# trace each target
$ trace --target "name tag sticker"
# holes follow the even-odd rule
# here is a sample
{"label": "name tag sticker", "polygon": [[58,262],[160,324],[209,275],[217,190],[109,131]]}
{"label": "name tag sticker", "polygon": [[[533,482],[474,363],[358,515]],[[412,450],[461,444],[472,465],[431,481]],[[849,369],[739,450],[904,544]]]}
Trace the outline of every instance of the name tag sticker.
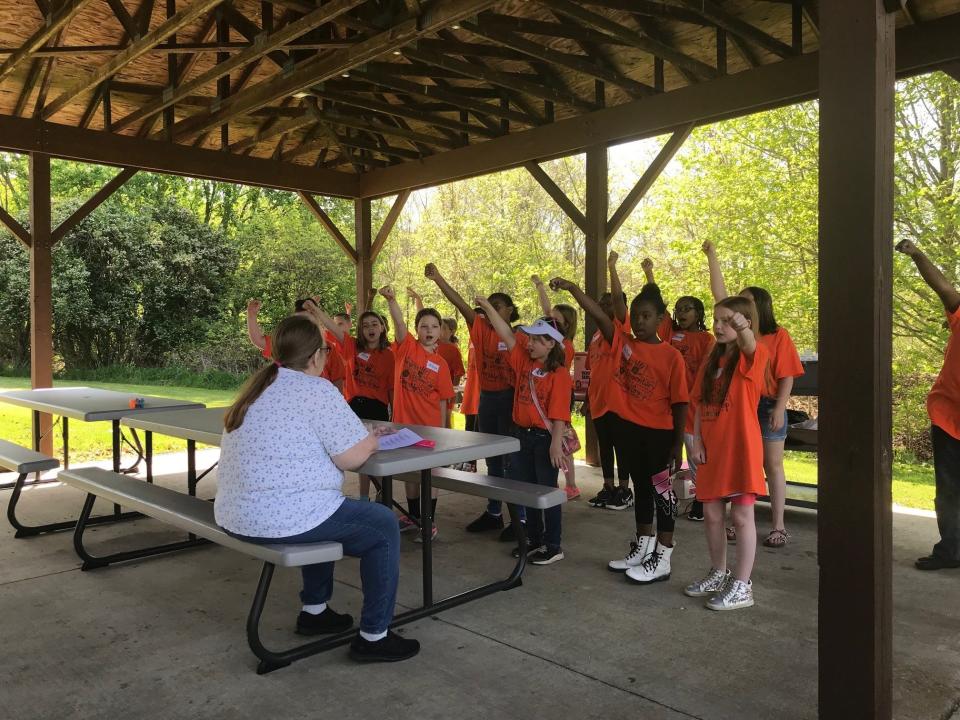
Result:
{"label": "name tag sticker", "polygon": [[677,333],[672,336],[672,340],[677,341],[683,340],[685,336],[683,333]]}
{"label": "name tag sticker", "polygon": [[432,361],[427,361],[426,366],[427,369],[433,372],[439,372],[439,365]]}
{"label": "name tag sticker", "polygon": [[623,345],[623,356],[628,359],[632,357],[632,350],[631,346],[627,345]]}
{"label": "name tag sticker", "polygon": [[547,376],[547,374],[545,370],[541,368],[536,368],[532,370],[532,374],[534,377],[543,378]]}
{"label": "name tag sticker", "polygon": [[360,359],[365,361],[369,361],[370,357],[370,354],[366,352],[362,352],[357,355]]}
{"label": "name tag sticker", "polygon": [[507,346],[505,342],[502,341],[498,343],[497,351],[507,351]]}

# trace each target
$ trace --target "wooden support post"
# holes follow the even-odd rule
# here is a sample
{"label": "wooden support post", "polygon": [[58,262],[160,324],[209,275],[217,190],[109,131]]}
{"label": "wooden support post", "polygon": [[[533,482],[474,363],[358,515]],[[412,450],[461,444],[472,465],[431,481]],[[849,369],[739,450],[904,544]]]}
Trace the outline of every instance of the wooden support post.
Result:
{"label": "wooden support post", "polygon": [[820,411],[819,480],[819,718],[888,720],[892,714],[891,441],[892,294],[895,25],[882,0],[847,0],[820,4],[820,68],[819,293]]}
{"label": "wooden support post", "polygon": [[[608,183],[608,164],[607,147],[597,146],[587,150],[586,155],[585,269],[584,288],[586,294],[595,300],[607,289],[607,274],[606,265],[607,243]],[[595,429],[592,422],[587,417],[586,430],[586,460],[588,464],[596,466],[599,462]],[[585,350],[596,329],[596,323],[587,315],[584,326]]]}
{"label": "wooden support post", "polygon": [[373,286],[372,271],[373,259],[371,237],[372,233],[371,212],[371,202],[369,198],[355,199],[355,237],[356,259],[356,307],[360,309],[364,308],[369,290]]}
{"label": "wooden support post", "polygon": [[[53,345],[52,340],[52,260],[50,156],[31,152],[29,161],[30,213],[31,229],[30,264],[30,334],[31,356],[31,388],[52,388]],[[34,437],[34,446],[47,455],[53,455],[52,416],[43,413],[40,417],[40,439]]]}

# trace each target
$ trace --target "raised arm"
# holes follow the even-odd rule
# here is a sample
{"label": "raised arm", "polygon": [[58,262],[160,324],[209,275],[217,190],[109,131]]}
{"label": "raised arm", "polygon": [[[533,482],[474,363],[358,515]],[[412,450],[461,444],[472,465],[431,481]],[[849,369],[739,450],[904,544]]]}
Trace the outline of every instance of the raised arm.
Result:
{"label": "raised arm", "polygon": [[402,310],[397,301],[392,286],[385,286],[378,291],[387,301],[389,310],[394,326],[394,335],[396,343],[401,343],[406,337],[408,333]]}
{"label": "raised arm", "polygon": [[731,326],[737,333],[737,343],[741,352],[745,355],[752,358],[755,352],[756,346],[756,339],[749,322],[741,313],[734,313],[731,319]]}
{"label": "raised arm", "polygon": [[609,318],[596,301],[588,297],[579,286],[568,280],[556,276],[550,282],[551,287],[558,290],[565,290],[570,293],[584,310],[593,317],[606,341],[612,344],[614,333],[613,321]]}
{"label": "raised arm", "polygon": [[464,318],[468,326],[472,327],[475,317],[475,313],[473,309],[447,282],[442,276],[437,268],[433,263],[428,263],[425,268],[425,276],[436,283],[444,296],[454,305]]}
{"label": "raised arm", "polygon": [[537,275],[532,275],[531,279],[535,287],[542,312],[544,316],[549,316],[552,309],[552,305],[547,294],[546,288],[540,277]]}
{"label": "raised arm", "polygon": [[506,345],[508,350],[512,350],[516,343],[516,339],[512,328],[499,314],[485,297],[479,296],[476,299],[477,306],[481,307],[486,313],[488,320]]}
{"label": "raised arm", "polygon": [[655,284],[655,279],[653,270],[654,264],[650,258],[644,258],[641,264],[647,284]]}
{"label": "raised arm", "polygon": [[726,288],[721,267],[717,256],[716,249],[711,241],[705,241],[701,247],[707,258],[709,270],[711,291],[716,303],[730,296]]}
{"label": "raised arm", "polygon": [[261,350],[265,349],[266,341],[265,336],[258,321],[258,315],[263,303],[255,298],[248,300],[246,312],[246,319],[248,334],[251,343]]}
{"label": "raised arm", "polygon": [[374,299],[376,298],[377,293],[377,289],[373,287],[368,289],[367,295],[364,299],[363,305],[360,311],[360,314],[372,309]]}
{"label": "raised arm", "polygon": [[914,262],[922,278],[933,291],[938,295],[946,310],[951,313],[955,312],[960,305],[960,292],[950,283],[937,266],[932,263],[922,251],[917,248],[910,240],[903,240],[895,246],[897,250],[909,256]]}
{"label": "raised arm", "polygon": [[326,313],[315,298],[310,298],[308,302],[305,302],[304,307],[321,327],[329,331],[336,337],[339,342],[342,342],[345,334],[341,327],[337,325],[333,318]]}
{"label": "raised arm", "polygon": [[616,267],[619,255],[614,251],[610,251],[607,262],[610,279],[610,289],[615,316],[621,323],[625,322],[627,314],[627,309],[624,299],[624,295],[622,285]]}
{"label": "raised arm", "polygon": [[418,313],[424,309],[423,301],[421,296],[414,288],[407,286],[407,293],[408,297],[414,300],[416,309]]}

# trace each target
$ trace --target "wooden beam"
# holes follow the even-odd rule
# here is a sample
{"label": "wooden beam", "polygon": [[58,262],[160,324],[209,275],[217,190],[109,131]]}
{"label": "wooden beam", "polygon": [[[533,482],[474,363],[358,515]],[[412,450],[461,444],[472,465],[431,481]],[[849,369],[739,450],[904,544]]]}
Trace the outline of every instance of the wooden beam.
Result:
{"label": "wooden beam", "polygon": [[65,0],[44,22],[42,26],[17,50],[0,65],[0,83],[9,76],[17,67],[20,63],[31,58],[34,52],[44,46],[47,41],[54,36],[72,20],[91,0]]}
{"label": "wooden beam", "polygon": [[319,54],[299,64],[291,71],[268,79],[230,98],[217,111],[189,117],[176,124],[175,131],[176,136],[196,134],[220,125],[234,117],[251,112],[278,99],[298,92],[348,71],[352,68],[398,49],[420,37],[425,36],[481,11],[494,4],[496,0],[449,0],[434,5],[419,17],[403,21],[385,31],[345,49],[328,54]]}
{"label": "wooden beam", "polygon": [[0,148],[16,152],[42,152],[50,156],[121,167],[126,167],[177,175],[289,190],[298,190],[336,197],[357,196],[358,178],[349,174],[202,149],[62,125],[0,115]]}
{"label": "wooden beam", "polygon": [[372,226],[372,214],[371,201],[367,199],[358,199],[354,200],[355,208],[355,240],[357,251],[354,259],[356,264],[356,307],[361,308],[365,307],[369,291],[373,286],[372,270],[374,257],[371,246]]}
{"label": "wooden beam", "polygon": [[303,192],[299,192],[298,195],[315,217],[352,261],[356,265],[358,261],[358,255],[356,250],[352,247],[343,234],[332,220],[317,202],[310,194]]}
{"label": "wooden beam", "polygon": [[370,254],[371,263],[376,260],[391,232],[411,194],[411,190],[405,190],[398,194],[379,231],[373,243]]}
{"label": "wooden beam", "polygon": [[788,57],[797,54],[791,46],[773,37],[767,33],[735,16],[721,7],[711,0],[679,0],[682,4],[704,16],[709,21],[726,30],[732,34],[742,38],[780,57]]}
{"label": "wooden beam", "polygon": [[4,225],[11,233],[21,241],[26,248],[31,247],[31,235],[20,223],[0,205],[0,224]]}
{"label": "wooden beam", "polygon": [[585,216],[541,167],[535,162],[528,162],[523,165],[533,177],[564,212],[577,226],[582,232],[587,233],[587,222]]}
{"label": "wooden beam", "polygon": [[892,349],[892,279],[894,170],[895,18],[879,0],[849,0],[821,4],[819,199],[819,307],[844,307],[844,313],[823,312],[819,319],[819,402],[820,414],[818,528],[819,597],[818,628],[819,717],[826,720],[854,718],[889,720],[892,715]]}
{"label": "wooden beam", "polygon": [[134,168],[124,168],[72,214],[58,225],[51,233],[51,242],[55,245],[71,230],[99,206],[139,171]]}
{"label": "wooden beam", "polygon": [[[31,387],[35,389],[52,387],[53,358],[52,310],[52,265],[50,156],[31,152],[29,161],[30,219],[32,240],[29,252],[30,286],[30,337],[31,359]],[[48,455],[53,455],[52,417],[48,414],[40,414],[39,437],[35,434],[33,440],[35,448]]]}
{"label": "wooden beam", "polygon": [[609,242],[627,219],[640,201],[646,194],[678,151],[689,137],[694,128],[694,124],[689,124],[674,132],[640,178],[621,203],[607,223],[606,228],[606,241]]}
{"label": "wooden beam", "polygon": [[74,98],[111,77],[129,64],[143,55],[165,39],[209,11],[224,0],[194,0],[189,6],[183,9],[119,53],[91,73],[76,82],[44,108],[41,118],[48,119],[68,105]]}
{"label": "wooden beam", "polygon": [[[373,197],[392,195],[406,188],[421,188],[519,166],[531,160],[540,161],[581,152],[596,144],[616,144],[664,134],[688,123],[701,125],[812,99],[817,96],[819,53],[810,53],[735,74],[535,128],[440,154],[412,164],[404,164],[367,173],[361,181],[360,194]],[[951,61],[960,61],[960,13],[901,29],[897,33],[897,75],[905,77],[931,71]]]}
{"label": "wooden beam", "polygon": [[129,38],[133,41],[139,40],[141,34],[138,26],[123,4],[122,0],[107,0],[108,4]]}
{"label": "wooden beam", "polygon": [[250,47],[215,65],[205,72],[181,84],[175,89],[171,88],[160,100],[149,104],[118,120],[114,127],[119,130],[132,123],[150,116],[179,101],[186,96],[283,46],[287,43],[333,20],[344,13],[363,3],[366,0],[335,0],[320,8],[285,26],[271,35],[258,37]]}
{"label": "wooden beam", "polygon": [[940,68],[941,70],[955,80],[955,81],[960,82],[960,62],[954,62],[945,65]]}
{"label": "wooden beam", "polygon": [[[605,145],[589,147],[586,152],[586,197],[584,241],[585,256],[584,261],[584,291],[590,298],[599,299],[607,287],[607,277],[606,260],[607,253],[606,230],[609,197],[608,178],[608,153]],[[592,450],[597,447],[595,430],[591,421],[586,428],[588,453],[594,457],[587,457],[596,464],[598,459]],[[586,350],[593,335],[597,328],[596,323],[588,313],[585,320],[584,335],[584,349]]]}
{"label": "wooden beam", "polygon": [[632,42],[627,42],[617,37],[580,25],[544,21],[501,14],[491,12],[483,13],[482,18],[485,24],[513,31],[517,33],[541,35],[551,38],[564,38],[601,44],[610,44],[620,46],[632,46]]}
{"label": "wooden beam", "polygon": [[[53,70],[57,60],[54,56],[46,60],[35,103],[33,115],[37,116],[45,103],[52,80],[53,76]],[[53,41],[54,46],[59,43],[63,33],[62,29]]]}

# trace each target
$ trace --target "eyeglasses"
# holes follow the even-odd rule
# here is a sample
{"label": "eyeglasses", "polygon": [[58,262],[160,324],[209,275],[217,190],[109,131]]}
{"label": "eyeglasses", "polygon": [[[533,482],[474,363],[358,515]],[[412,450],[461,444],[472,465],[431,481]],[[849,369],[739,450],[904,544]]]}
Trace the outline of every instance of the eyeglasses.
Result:
{"label": "eyeglasses", "polygon": [[558,322],[555,317],[549,316],[544,316],[539,319],[539,321],[544,322],[550,325],[555,329],[559,330],[560,326]]}

